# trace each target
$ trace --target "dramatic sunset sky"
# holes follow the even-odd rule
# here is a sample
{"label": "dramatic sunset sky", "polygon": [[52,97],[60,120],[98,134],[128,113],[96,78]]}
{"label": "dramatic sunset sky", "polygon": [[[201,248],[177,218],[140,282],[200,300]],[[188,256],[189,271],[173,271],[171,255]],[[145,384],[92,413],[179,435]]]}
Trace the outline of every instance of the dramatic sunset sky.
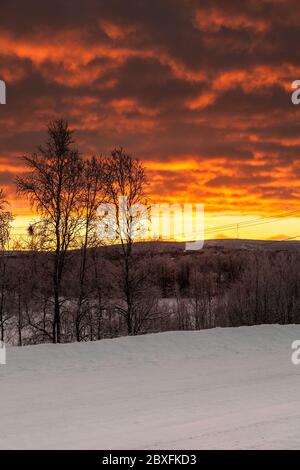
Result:
{"label": "dramatic sunset sky", "polygon": [[291,83],[300,77],[300,0],[197,0],[54,0],[50,2],[34,0],[1,0],[0,43],[0,78],[7,82],[7,104],[0,106],[0,186],[4,187],[16,218],[15,229],[21,233],[32,216],[27,201],[17,198],[13,181],[15,176],[24,171],[21,155],[34,151],[45,137],[45,125],[54,118],[63,117],[76,129],[77,144],[83,154],[107,153],[112,147],[120,145],[143,160],[148,169],[149,191],[154,202],[205,203],[207,228],[221,226],[215,233],[209,232],[209,236],[236,236],[235,230],[226,230],[224,225],[261,217],[274,217],[277,221],[248,228],[240,227],[239,236],[255,238],[282,238],[300,235],[300,225],[298,214],[278,222],[277,214],[300,210],[300,107],[291,103]]}

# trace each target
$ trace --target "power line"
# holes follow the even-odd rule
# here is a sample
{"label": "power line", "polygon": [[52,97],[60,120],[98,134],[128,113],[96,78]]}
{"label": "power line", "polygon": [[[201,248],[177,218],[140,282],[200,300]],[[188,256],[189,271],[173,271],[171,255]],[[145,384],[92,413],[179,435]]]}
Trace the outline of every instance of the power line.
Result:
{"label": "power line", "polygon": [[[289,210],[291,211],[286,211],[278,214],[270,219],[269,217],[262,217],[254,219],[247,221],[243,221],[237,222],[230,224],[223,225],[207,228],[209,229],[204,230],[205,234],[221,231],[236,230],[238,236],[240,227],[245,228],[257,226],[266,224],[279,222],[283,219],[288,217],[292,215],[300,214],[300,210]],[[178,236],[182,236],[182,232],[172,233],[172,237]],[[190,235],[194,235],[195,231],[191,231],[185,232],[185,236]]]}
{"label": "power line", "polygon": [[[295,214],[300,213],[300,210],[296,210],[292,211],[287,211],[271,218],[267,217],[263,217],[255,219],[248,221],[242,221],[227,225],[212,227],[207,230],[206,229],[206,233],[211,232],[213,232],[226,229],[236,229],[237,224],[238,225],[244,227],[248,227],[266,224],[267,223],[272,223],[280,221],[280,220],[289,216],[292,214]],[[266,219],[268,220],[263,220]]]}

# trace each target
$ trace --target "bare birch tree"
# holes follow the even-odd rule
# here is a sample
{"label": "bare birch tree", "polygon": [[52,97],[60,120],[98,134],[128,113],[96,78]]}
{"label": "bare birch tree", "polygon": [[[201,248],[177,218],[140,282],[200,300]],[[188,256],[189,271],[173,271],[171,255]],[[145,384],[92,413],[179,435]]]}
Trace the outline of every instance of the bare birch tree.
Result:
{"label": "bare birch tree", "polygon": [[80,240],[79,284],[79,289],[75,321],[75,332],[77,341],[81,341],[81,335],[82,321],[85,314],[84,305],[88,300],[88,288],[86,280],[87,276],[88,265],[88,249],[97,246],[100,240],[96,236],[97,210],[105,196],[105,189],[104,185],[105,181],[104,162],[101,157],[92,157],[91,159],[87,159],[84,163],[82,179],[82,191],[81,196],[82,214],[83,228]]}
{"label": "bare birch tree", "polygon": [[5,298],[7,279],[7,251],[9,247],[11,231],[11,224],[13,220],[12,213],[6,209],[7,203],[3,189],[0,189],[0,244],[1,262],[0,285],[0,323],[1,335],[0,337],[1,341],[4,341],[4,337],[5,323],[7,319],[5,312]]}
{"label": "bare birch tree", "polygon": [[53,253],[52,276],[52,282],[54,306],[52,336],[53,343],[61,342],[61,286],[66,263],[68,249],[74,244],[79,233],[82,221],[80,211],[80,200],[83,163],[78,151],[74,147],[73,134],[66,121],[61,119],[51,122],[48,126],[48,138],[44,146],[40,146],[37,153],[23,157],[29,171],[25,176],[17,179],[17,185],[19,193],[28,197],[40,216],[47,242],[48,249]]}
{"label": "bare birch tree", "polygon": [[116,148],[111,154],[106,163],[106,174],[107,198],[109,202],[113,206],[115,213],[115,222],[116,240],[121,244],[121,287],[124,303],[118,306],[118,310],[124,317],[126,322],[128,335],[136,334],[135,319],[137,313],[135,309],[135,292],[138,288],[137,270],[133,253],[133,246],[141,215],[133,209],[146,202],[145,188],[146,182],[145,170],[140,160],[129,155],[121,148]]}

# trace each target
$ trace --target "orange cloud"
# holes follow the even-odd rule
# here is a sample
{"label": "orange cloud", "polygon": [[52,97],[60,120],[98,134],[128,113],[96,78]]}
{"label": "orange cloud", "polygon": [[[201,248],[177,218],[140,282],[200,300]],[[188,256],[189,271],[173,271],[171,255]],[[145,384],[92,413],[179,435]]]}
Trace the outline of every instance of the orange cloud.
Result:
{"label": "orange cloud", "polygon": [[201,30],[207,32],[212,32],[216,33],[223,27],[235,30],[245,29],[250,29],[254,30],[259,33],[266,31],[269,27],[269,21],[266,19],[254,19],[246,15],[241,13],[235,12],[235,14],[228,13],[223,10],[214,7],[209,9],[197,9],[196,12],[194,21],[196,26]]}

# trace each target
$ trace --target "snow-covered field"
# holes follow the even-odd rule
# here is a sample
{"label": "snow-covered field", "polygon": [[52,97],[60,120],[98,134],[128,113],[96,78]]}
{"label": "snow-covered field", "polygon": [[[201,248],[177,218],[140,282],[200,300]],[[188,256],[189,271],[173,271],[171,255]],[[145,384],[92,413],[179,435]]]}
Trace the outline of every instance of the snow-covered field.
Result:
{"label": "snow-covered field", "polygon": [[46,345],[8,349],[7,366],[0,366],[1,399],[0,404],[0,449],[62,449],[93,449],[138,448],[153,449],[234,448],[255,449],[270,448],[283,449],[300,448],[300,367],[291,364],[291,342],[300,338],[300,326],[262,326],[207,330],[199,332],[174,332],[69,345]]}

